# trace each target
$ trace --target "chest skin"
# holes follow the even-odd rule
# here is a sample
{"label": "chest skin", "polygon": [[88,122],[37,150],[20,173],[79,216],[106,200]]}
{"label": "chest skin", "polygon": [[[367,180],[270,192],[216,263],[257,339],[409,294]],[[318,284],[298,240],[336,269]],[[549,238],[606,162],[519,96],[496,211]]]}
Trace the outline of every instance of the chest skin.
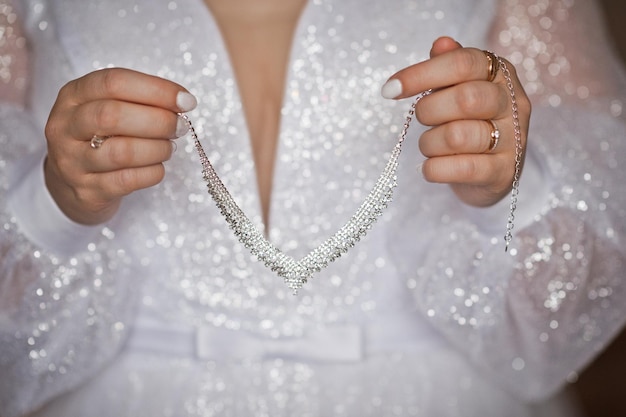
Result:
{"label": "chest skin", "polygon": [[252,148],[258,189],[264,224],[268,226],[273,175],[278,141],[282,103],[293,36],[300,16],[306,4],[306,0],[267,0],[260,2],[256,0],[204,0],[217,23],[227,49],[239,89]]}

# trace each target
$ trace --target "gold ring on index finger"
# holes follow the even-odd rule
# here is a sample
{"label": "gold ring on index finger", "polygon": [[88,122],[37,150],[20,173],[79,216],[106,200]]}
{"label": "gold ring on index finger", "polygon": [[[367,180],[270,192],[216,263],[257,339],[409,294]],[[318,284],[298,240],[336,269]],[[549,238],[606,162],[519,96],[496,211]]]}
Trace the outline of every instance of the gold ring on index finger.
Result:
{"label": "gold ring on index finger", "polygon": [[493,52],[486,50],[481,51],[484,53],[488,61],[488,68],[487,75],[488,73],[487,80],[493,82],[497,76],[499,65],[499,61],[497,56]]}

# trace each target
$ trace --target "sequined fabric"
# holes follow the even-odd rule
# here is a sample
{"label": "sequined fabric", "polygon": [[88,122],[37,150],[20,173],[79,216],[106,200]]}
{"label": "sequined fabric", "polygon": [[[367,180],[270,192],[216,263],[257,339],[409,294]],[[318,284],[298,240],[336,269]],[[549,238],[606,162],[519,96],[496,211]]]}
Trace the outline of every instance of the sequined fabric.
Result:
{"label": "sequined fabric", "polygon": [[27,55],[24,51],[26,47],[26,40],[22,33],[21,29],[15,9],[12,4],[0,3],[0,95],[3,99],[18,104],[22,104],[25,93],[28,63],[27,60]]}
{"label": "sequined fabric", "polygon": [[[61,84],[92,70],[110,66],[126,66],[177,81],[199,98],[198,108],[189,114],[213,165],[243,210],[262,228],[251,150],[237,88],[219,32],[202,1],[24,1],[20,7],[34,62],[28,112],[6,104],[0,114],[0,168],[12,176],[2,175],[0,265],[0,375],[0,415],[17,417],[68,391],[40,412],[47,417],[91,415],[96,408],[104,416],[279,416],[283,415],[410,416],[531,416],[538,410],[526,401],[543,401],[584,366],[624,323],[626,296],[623,283],[625,204],[620,182],[624,156],[623,81],[617,69],[601,80],[571,64],[589,56],[609,62],[601,67],[616,68],[609,51],[595,44],[569,42],[572,21],[595,28],[587,3],[508,0],[505,7],[494,1],[310,1],[296,32],[289,66],[268,233],[271,242],[298,259],[338,229],[359,206],[383,168],[411,103],[382,100],[378,89],[394,71],[427,57],[433,38],[447,33],[464,44],[487,47],[512,58],[534,99],[534,115],[512,249],[505,255],[502,237],[508,212],[507,200],[487,210],[464,207],[446,187],[426,183],[417,172],[419,126],[412,126],[400,163],[396,196],[387,213],[355,248],[308,283],[297,297],[240,245],[206,193],[192,141],[182,140],[168,166],[164,183],[126,198],[119,215],[69,256],[55,252],[45,241],[31,242],[20,232],[20,212],[5,210],[4,190],[19,187],[19,176],[43,155],[42,128]],[[360,357],[353,361],[315,360],[296,351],[289,354],[248,353],[229,360],[230,352],[204,357],[196,352],[221,346],[225,339],[178,346],[201,329],[246,335],[262,344],[287,341],[331,328],[357,329],[363,335]],[[167,336],[153,340],[136,340],[144,329]]]}

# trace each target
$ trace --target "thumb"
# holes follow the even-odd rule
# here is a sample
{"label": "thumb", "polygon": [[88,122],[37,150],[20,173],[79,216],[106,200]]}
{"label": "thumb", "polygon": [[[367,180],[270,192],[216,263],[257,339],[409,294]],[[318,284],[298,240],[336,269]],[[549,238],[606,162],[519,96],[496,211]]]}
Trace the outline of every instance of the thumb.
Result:
{"label": "thumb", "polygon": [[435,40],[430,51],[430,57],[432,58],[445,53],[451,51],[455,49],[462,48],[462,45],[451,37],[444,36],[439,38]]}

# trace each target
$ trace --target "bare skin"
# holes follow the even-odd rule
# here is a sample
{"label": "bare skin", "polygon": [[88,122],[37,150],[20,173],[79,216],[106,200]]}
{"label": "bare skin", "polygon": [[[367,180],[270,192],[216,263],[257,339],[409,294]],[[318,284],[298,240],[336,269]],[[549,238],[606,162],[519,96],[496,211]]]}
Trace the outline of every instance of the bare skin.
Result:
{"label": "bare skin", "polygon": [[[97,224],[105,222],[115,214],[123,197],[137,190],[155,185],[164,178],[164,164],[172,153],[171,139],[183,134],[177,112],[190,110],[196,105],[182,86],[163,79],[129,70],[117,68],[93,72],[68,83],[60,92],[47,124],[48,155],[45,166],[46,184],[57,204],[70,219],[82,224]],[[495,203],[510,191],[514,167],[514,143],[509,94],[501,71],[493,82],[487,82],[487,61],[481,50],[463,47],[452,39],[444,37],[436,40],[431,51],[431,59],[402,69],[390,78],[400,81],[402,87],[395,99],[411,97],[427,89],[435,89],[434,93],[419,102],[415,116],[422,124],[432,127],[420,139],[420,150],[428,158],[422,167],[427,181],[449,184],[461,201],[476,206],[487,206]],[[251,142],[264,221],[268,220],[280,117],[286,74],[294,31],[307,1],[205,0],[220,28],[228,50],[242,99]],[[530,114],[530,103],[516,76],[514,67],[509,64],[517,96],[523,145],[525,144]],[[491,127],[487,119],[495,120],[501,131],[500,143],[495,151],[488,153]],[[111,136],[96,152],[88,146],[93,134]],[[180,102],[181,94],[188,99]]]}
{"label": "bare skin", "polygon": [[231,59],[241,97],[250,137],[256,170],[257,181],[264,222],[268,225],[273,173],[280,123],[280,117],[286,77],[286,73],[293,34],[302,11],[306,4],[306,0],[289,1],[277,0],[268,0],[261,2],[254,0],[227,1],[219,0],[205,0],[219,27]]}

